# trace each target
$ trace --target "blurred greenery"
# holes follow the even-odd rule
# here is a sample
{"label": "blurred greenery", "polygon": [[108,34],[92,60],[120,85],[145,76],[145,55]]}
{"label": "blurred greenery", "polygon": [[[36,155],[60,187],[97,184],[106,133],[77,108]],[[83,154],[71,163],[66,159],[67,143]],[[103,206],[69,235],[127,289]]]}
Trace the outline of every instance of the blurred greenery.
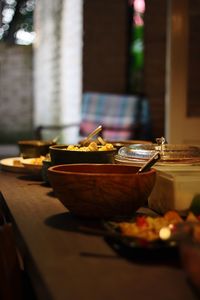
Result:
{"label": "blurred greenery", "polygon": [[143,46],[144,40],[144,26],[133,26],[132,33],[132,40],[130,50],[130,57],[131,55],[130,64],[130,84],[129,82],[130,88],[130,92],[137,93],[142,93],[143,91],[143,78],[144,58],[144,44]]}
{"label": "blurred greenery", "polygon": [[[1,33],[0,39],[1,41],[15,44],[16,42],[16,32],[21,29],[22,29],[27,32],[33,32],[34,30],[33,25],[33,21],[35,4],[36,0],[15,0],[11,1],[5,0],[2,3],[2,15],[0,18],[2,21],[0,25]],[[12,11],[13,16],[9,23],[3,15],[7,11],[8,14],[10,9],[10,11]]]}

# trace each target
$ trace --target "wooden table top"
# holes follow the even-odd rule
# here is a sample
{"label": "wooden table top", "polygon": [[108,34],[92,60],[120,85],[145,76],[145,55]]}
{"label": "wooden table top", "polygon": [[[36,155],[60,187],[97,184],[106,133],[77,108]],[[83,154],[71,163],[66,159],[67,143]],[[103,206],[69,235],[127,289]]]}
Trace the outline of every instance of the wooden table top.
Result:
{"label": "wooden table top", "polygon": [[53,194],[51,187],[46,186],[40,181],[22,174],[0,171],[0,190],[2,194],[0,202],[8,212],[13,223],[18,244],[23,254],[26,269],[29,274],[38,299],[68,300],[106,300],[131,299],[142,300],[151,299],[174,300],[180,299],[184,300],[197,299],[187,280],[186,276],[180,266],[170,263],[170,259],[159,263],[155,261],[152,263],[142,262],[135,259],[126,259],[113,250],[103,237],[82,232],[80,226],[90,226],[94,224],[72,216]]}

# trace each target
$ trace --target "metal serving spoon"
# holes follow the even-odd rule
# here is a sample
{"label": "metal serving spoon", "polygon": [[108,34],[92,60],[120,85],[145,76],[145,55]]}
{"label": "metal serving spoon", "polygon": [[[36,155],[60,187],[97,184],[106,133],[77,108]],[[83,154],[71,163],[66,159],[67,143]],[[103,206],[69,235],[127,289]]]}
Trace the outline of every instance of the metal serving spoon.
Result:
{"label": "metal serving spoon", "polygon": [[57,143],[58,139],[59,139],[60,135],[55,136],[52,140],[52,143]]}
{"label": "metal serving spoon", "polygon": [[156,152],[143,166],[139,169],[137,173],[141,173],[144,172],[149,171],[152,166],[160,159],[160,153],[158,152]]}
{"label": "metal serving spoon", "polygon": [[96,135],[102,130],[102,126],[100,125],[94,130],[82,141],[80,143],[82,146],[86,145],[91,139],[92,137]]}

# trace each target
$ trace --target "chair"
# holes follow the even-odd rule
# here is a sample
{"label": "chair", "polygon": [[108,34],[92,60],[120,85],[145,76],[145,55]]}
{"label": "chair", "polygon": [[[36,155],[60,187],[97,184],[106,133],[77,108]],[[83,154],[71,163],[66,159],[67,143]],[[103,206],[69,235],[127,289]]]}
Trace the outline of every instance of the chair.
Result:
{"label": "chair", "polygon": [[126,140],[130,139],[143,140],[152,140],[151,124],[149,102],[145,96],[141,95],[122,95],[103,93],[87,92],[83,94],[81,113],[81,122],[77,124],[78,123],[63,125],[41,125],[36,128],[36,137],[39,139],[43,139],[43,130],[60,130],[79,125],[80,139],[86,136],[95,128],[100,124],[103,126],[102,137],[107,140]]}
{"label": "chair", "polygon": [[104,139],[111,140],[145,139],[151,138],[150,114],[149,109],[149,104],[147,98],[141,95],[123,95],[100,93],[94,93],[88,92],[83,95],[82,112],[82,118],[80,126],[80,132],[82,136],[86,136],[96,127],[100,124],[103,125],[103,130],[102,134]]}
{"label": "chair", "polygon": [[12,230],[11,224],[4,224],[0,226],[0,299],[7,300],[15,300],[13,299],[19,300],[23,299],[23,291],[21,274],[19,262],[15,246]]}
{"label": "chair", "polygon": [[0,299],[5,300],[18,300],[35,299],[35,297],[29,282],[25,275],[25,274],[21,268],[20,263],[19,256],[16,248],[12,225],[11,223],[7,223],[4,215],[0,209]]}

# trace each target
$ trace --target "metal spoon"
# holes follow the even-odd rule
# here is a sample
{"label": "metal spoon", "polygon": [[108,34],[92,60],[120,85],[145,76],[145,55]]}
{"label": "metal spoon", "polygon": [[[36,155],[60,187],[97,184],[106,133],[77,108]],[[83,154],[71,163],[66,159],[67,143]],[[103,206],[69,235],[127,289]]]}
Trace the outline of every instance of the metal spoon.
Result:
{"label": "metal spoon", "polygon": [[52,143],[57,143],[58,138],[59,140],[60,135],[58,135],[52,139]]}
{"label": "metal spoon", "polygon": [[144,172],[149,171],[152,166],[160,159],[160,153],[158,152],[156,152],[143,166],[139,169],[137,173],[141,173]]}
{"label": "metal spoon", "polygon": [[81,142],[82,147],[83,146],[87,144],[92,137],[96,135],[102,130],[102,126],[101,125],[99,126],[94,130],[82,141]]}

